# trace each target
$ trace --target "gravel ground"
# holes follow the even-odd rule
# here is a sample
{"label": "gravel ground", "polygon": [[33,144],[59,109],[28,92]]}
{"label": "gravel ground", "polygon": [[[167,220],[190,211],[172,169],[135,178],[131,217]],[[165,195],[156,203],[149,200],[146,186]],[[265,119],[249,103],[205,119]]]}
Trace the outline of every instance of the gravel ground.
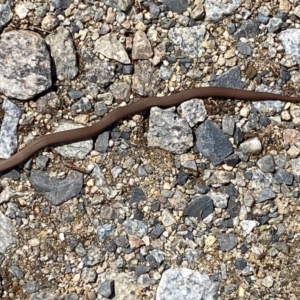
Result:
{"label": "gravel ground", "polygon": [[[193,99],[177,107],[166,110],[155,108],[117,122],[107,131],[88,141],[43,149],[25,164],[0,175],[0,279],[0,299],[117,299],[200,299],[299,299],[300,245],[299,189],[300,175],[300,110],[298,104],[275,101],[256,102],[213,99]],[[300,79],[300,3],[285,0],[256,2],[237,0],[224,2],[191,0],[132,1],[128,0],[79,1],[61,0],[24,2],[10,0],[0,4],[0,117],[2,121],[0,136],[0,156],[5,159],[39,135],[93,124],[108,112],[144,97],[161,96],[194,87],[219,86],[248,90],[267,91],[293,96],[298,94]]]}

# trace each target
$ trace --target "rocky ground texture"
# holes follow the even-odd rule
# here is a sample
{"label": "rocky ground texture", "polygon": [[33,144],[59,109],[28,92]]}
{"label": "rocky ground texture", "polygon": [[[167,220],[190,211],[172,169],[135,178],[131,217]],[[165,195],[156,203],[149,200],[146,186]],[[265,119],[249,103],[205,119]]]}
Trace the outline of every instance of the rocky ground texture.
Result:
{"label": "rocky ground texture", "polygon": [[[67,300],[120,299],[194,300],[207,299],[299,299],[300,247],[300,131],[300,104],[275,101],[253,102],[214,99],[193,99],[168,110],[157,108],[119,121],[107,131],[88,141],[44,149],[23,165],[0,175],[0,299],[62,299]],[[20,1],[0,1],[0,120],[0,157],[6,159],[39,135],[91,125],[111,110],[149,96],[163,96],[193,87],[218,86],[278,93],[294,96],[299,94],[300,72],[300,2],[286,0],[266,1],[162,0],[158,1],[76,0]]]}

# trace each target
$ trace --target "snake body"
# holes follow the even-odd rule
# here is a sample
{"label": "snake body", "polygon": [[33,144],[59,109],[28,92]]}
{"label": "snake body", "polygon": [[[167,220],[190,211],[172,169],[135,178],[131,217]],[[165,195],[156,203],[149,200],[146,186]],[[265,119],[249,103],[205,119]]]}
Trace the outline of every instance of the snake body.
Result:
{"label": "snake body", "polygon": [[201,98],[201,99],[210,97],[223,98],[231,98],[235,99],[255,101],[278,100],[286,102],[300,102],[300,97],[292,97],[265,92],[259,92],[220,87],[200,87],[196,88],[190,89],[163,97],[152,97],[144,98],[138,101],[123,107],[120,107],[108,113],[99,121],[92,125],[87,127],[54,133],[40,137],[30,142],[26,147],[9,158],[0,162],[0,172],[6,171],[13,168],[32,157],[34,153],[43,148],[50,146],[61,144],[66,144],[89,139],[101,133],[111,125],[119,120],[146,110],[154,106],[165,108],[178,105],[193,98]]}

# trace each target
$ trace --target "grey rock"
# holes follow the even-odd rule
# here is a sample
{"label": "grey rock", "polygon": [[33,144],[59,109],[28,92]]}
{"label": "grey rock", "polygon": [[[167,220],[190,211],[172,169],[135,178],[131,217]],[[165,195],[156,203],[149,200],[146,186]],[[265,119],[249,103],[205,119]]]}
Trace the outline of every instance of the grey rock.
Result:
{"label": "grey rock", "polygon": [[50,177],[48,173],[44,171],[40,171],[32,170],[30,176],[30,181],[32,186],[37,192],[42,193],[44,197],[48,200],[54,205],[59,205],[67,201],[76,196],[80,193],[83,186],[83,175],[80,173],[75,171],[68,175],[63,179],[59,179]]}
{"label": "grey rock", "polygon": [[144,265],[137,265],[135,268],[135,273],[137,276],[141,276],[140,275],[148,273],[151,269],[151,267]]}
{"label": "grey rock", "polygon": [[115,73],[113,67],[106,61],[102,61],[97,58],[94,54],[88,53],[83,53],[82,56],[84,64],[86,80],[87,79],[90,83],[86,85],[88,85],[91,83],[96,83],[101,87],[106,87],[111,83]]}
{"label": "grey rock", "polygon": [[269,154],[262,157],[257,161],[257,165],[261,170],[263,172],[269,173],[273,173],[275,169],[274,157],[270,154]]}
{"label": "grey rock", "polygon": [[53,0],[51,1],[53,6],[58,9],[67,9],[70,5],[72,1],[70,0]]}
{"label": "grey rock", "polygon": [[112,207],[108,205],[103,205],[101,209],[101,212],[100,217],[104,219],[112,220],[116,220],[118,217],[118,211]]}
{"label": "grey rock", "polygon": [[157,249],[154,249],[151,251],[151,255],[156,262],[159,267],[162,263],[163,263],[165,259],[164,254],[163,252]]}
{"label": "grey rock", "polygon": [[271,187],[267,187],[263,189],[258,196],[256,200],[256,202],[260,203],[268,200],[274,199],[276,196],[276,194],[272,191]]}
{"label": "grey rock", "polygon": [[225,87],[229,87],[238,89],[242,89],[244,86],[243,82],[242,81],[240,69],[238,66],[234,66],[236,67],[233,67],[227,71],[216,77],[212,83],[211,81],[211,85],[216,86]]}
{"label": "grey rock", "polygon": [[17,140],[17,129],[20,118],[22,114],[22,110],[16,105],[7,99],[5,98],[2,105],[2,108],[5,112],[2,123],[1,127],[0,136],[0,158],[9,158],[16,150],[18,141]]}
{"label": "grey rock", "polygon": [[235,154],[233,154],[224,159],[224,162],[229,166],[235,167],[240,161],[239,155]]}
{"label": "grey rock", "polygon": [[283,21],[279,18],[273,17],[275,18],[270,18],[268,23],[266,27],[267,27],[268,31],[272,33],[276,32],[281,26],[283,23]]}
{"label": "grey rock", "polygon": [[270,18],[259,12],[257,16],[258,21],[262,23],[262,24],[266,24],[268,23]]}
{"label": "grey rock", "polygon": [[188,4],[188,0],[162,0],[162,2],[165,6],[166,5],[167,10],[175,12],[179,14],[181,14],[185,11],[187,10]]}
{"label": "grey rock", "polygon": [[101,225],[97,227],[97,234],[100,241],[104,241],[105,240],[113,234],[114,228],[111,224],[103,224],[105,225]]}
{"label": "grey rock", "polygon": [[234,133],[235,127],[235,123],[233,119],[233,118],[226,114],[226,115],[223,116],[222,121],[222,131],[227,134],[232,136]]}
{"label": "grey rock", "polygon": [[77,111],[82,112],[89,112],[87,111],[91,110],[92,106],[89,99],[85,97],[82,97],[82,98],[73,104],[72,103],[71,109],[72,111],[77,112]]}
{"label": "grey rock", "polygon": [[109,92],[113,95],[113,98],[119,102],[126,101],[126,102],[129,100],[131,89],[130,85],[126,82],[116,82],[112,84],[111,84],[109,88]]}
{"label": "grey rock", "polygon": [[160,13],[160,10],[159,5],[158,7],[155,3],[151,3],[149,7],[149,11],[152,19],[156,19],[158,18]]}
{"label": "grey rock", "polygon": [[72,99],[77,100],[83,97],[83,95],[82,91],[78,90],[70,90],[69,89],[68,94]]}
{"label": "grey rock", "polygon": [[165,230],[165,226],[160,224],[157,224],[154,228],[151,233],[151,238],[155,239],[160,237]]}
{"label": "grey rock", "polygon": [[213,207],[213,203],[210,197],[206,196],[205,196],[194,199],[190,202],[184,211],[184,215],[194,217],[198,219],[198,220],[202,220],[204,219],[214,211]]}
{"label": "grey rock", "polygon": [[147,234],[148,226],[144,221],[142,221],[134,219],[135,220],[128,220],[124,221],[123,225],[127,233],[132,235],[136,235],[140,237],[142,237],[146,235]]}
{"label": "grey rock", "polygon": [[98,34],[105,35],[110,32],[110,26],[105,22],[104,21],[99,32],[100,33]]}
{"label": "grey rock", "polygon": [[16,277],[16,278],[20,280],[21,279],[24,277],[24,273],[23,272],[20,268],[20,267],[16,265],[12,265],[10,269]]}
{"label": "grey rock", "polygon": [[121,24],[125,21],[126,17],[125,13],[117,11],[116,14],[116,20],[118,24]]}
{"label": "grey rock", "polygon": [[164,29],[168,29],[168,30],[173,27],[174,27],[176,23],[175,19],[163,18],[161,20],[161,27]]}
{"label": "grey rock", "polygon": [[274,175],[273,182],[277,184],[282,184],[291,185],[293,184],[293,180],[294,178],[292,173],[288,172],[285,170],[281,168],[279,168]]}
{"label": "grey rock", "polygon": [[292,173],[295,175],[300,176],[300,158],[296,158],[291,160]]}
{"label": "grey rock", "polygon": [[207,120],[199,126],[196,131],[196,137],[197,141],[196,144],[199,151],[203,156],[209,160],[212,164],[217,165],[223,162],[223,160],[233,152],[232,146],[230,142],[226,136],[214,123],[209,120]]}
{"label": "grey rock", "polygon": [[75,251],[79,257],[83,257],[86,256],[87,252],[87,250],[82,246],[84,245],[80,244],[76,246]]}
{"label": "grey rock", "polygon": [[243,37],[247,39],[256,37],[259,33],[259,28],[260,22],[257,20],[247,20],[243,22],[242,23],[240,27],[234,34],[234,38],[237,40],[238,40]]}
{"label": "grey rock", "polygon": [[238,52],[239,52],[244,55],[250,56],[252,54],[252,50],[251,46],[247,43],[243,42],[238,42],[237,44],[237,48]]}
{"label": "grey rock", "polygon": [[67,80],[74,79],[78,73],[78,69],[76,56],[76,52],[70,31],[64,27],[60,27],[57,29],[57,33],[48,35],[45,40],[49,46],[51,50],[51,55],[53,59],[55,66],[55,71],[56,75],[59,80]]}
{"label": "grey rock", "polygon": [[205,4],[206,16],[206,20],[209,21],[213,22],[217,22],[221,20],[227,16],[232,15],[235,11],[241,4],[242,0],[233,0],[229,2],[225,3],[225,2],[210,0],[206,0]]}
{"label": "grey rock", "polygon": [[118,37],[114,34],[107,34],[97,40],[94,45],[95,51],[99,52],[100,53],[106,57],[110,59],[113,59],[120,62],[124,64],[128,64],[131,62],[126,51],[121,43],[117,38]]}
{"label": "grey rock", "polygon": [[148,146],[153,147],[159,147],[166,150],[177,154],[181,154],[193,146],[193,140],[192,131],[187,122],[176,114],[168,110],[163,110],[157,107],[153,107],[150,111],[149,128],[147,136]]}
{"label": "grey rock", "polygon": [[171,28],[168,33],[169,38],[174,44],[178,45],[181,50],[190,58],[201,57],[204,51],[202,47],[202,42],[204,41],[206,34],[206,30],[204,25],[196,25],[198,26],[194,26],[186,28],[181,27]]}
{"label": "grey rock", "polygon": [[234,262],[235,265],[238,270],[242,270],[246,268],[247,266],[247,260],[241,257],[242,258],[236,258]]}
{"label": "grey rock", "polygon": [[217,232],[216,237],[220,246],[220,249],[223,251],[229,251],[236,247],[238,241],[237,240],[236,236],[232,234],[226,233],[218,233]]}
{"label": "grey rock", "polygon": [[281,41],[284,47],[285,51],[286,54],[291,55],[300,65],[300,29],[296,29],[295,28],[291,29],[288,29],[280,33],[279,38]]}
{"label": "grey rock", "polygon": [[99,135],[98,136],[95,143],[95,150],[101,152],[99,153],[103,153],[107,152],[107,150],[109,146],[109,139],[110,135],[109,131],[105,131]]}
{"label": "grey rock", "polygon": [[105,195],[108,199],[112,199],[119,193],[114,188],[109,185],[106,179],[99,166],[95,164],[94,167],[92,174],[95,180],[95,186],[97,186]]}
{"label": "grey rock", "polygon": [[[276,113],[280,113],[283,109],[285,105],[285,103],[281,101],[275,101],[271,100],[269,101],[257,101],[253,102],[253,105],[259,113],[263,115],[270,116],[274,115]],[[278,94],[282,93],[278,90],[264,85],[260,85],[256,90],[256,91],[263,92],[269,92],[277,94]]]}
{"label": "grey rock", "polygon": [[115,292],[114,287],[114,280],[105,280],[101,285],[98,290],[97,293],[101,295],[106,298],[112,298]]}
{"label": "grey rock", "polygon": [[134,35],[132,49],[132,57],[134,60],[147,59],[151,58],[153,56],[153,52],[151,44],[147,37],[146,33],[140,30],[138,30]]}
{"label": "grey rock", "polygon": [[83,262],[85,267],[91,267],[96,265],[104,261],[104,254],[101,250],[101,249],[94,245],[92,245],[92,246],[88,251],[86,256],[84,257]]}
{"label": "grey rock", "polygon": [[180,111],[181,111],[181,115],[188,123],[190,127],[194,127],[197,124],[202,122],[206,119],[207,115],[207,113],[203,100],[197,99],[192,99],[190,100],[182,103],[179,107]]}
{"label": "grey rock", "polygon": [[119,247],[126,248],[128,246],[129,242],[126,236],[120,236],[115,239],[115,244]]}
{"label": "grey rock", "polygon": [[164,80],[169,80],[172,76],[174,72],[175,71],[171,69],[163,65],[162,65],[159,70],[159,77]]}
{"label": "grey rock", "polygon": [[242,220],[240,223],[240,225],[245,233],[248,234],[256,227],[259,226],[259,222],[254,220]]}
{"label": "grey rock", "polygon": [[147,60],[139,60],[135,65],[135,71],[132,78],[132,86],[133,92],[145,97],[149,96],[150,97],[155,96],[159,89],[160,84],[161,80],[159,76],[159,71]]}
{"label": "grey rock", "polygon": [[0,22],[0,30],[12,19],[13,15],[9,1],[6,1],[6,3],[2,3],[1,1],[0,8],[0,17],[1,15]]}
{"label": "grey rock", "polygon": [[106,103],[100,102],[96,102],[94,106],[95,112],[97,115],[98,116],[104,116],[108,111],[108,109],[106,105],[104,104]]}
{"label": "grey rock", "polygon": [[129,205],[131,205],[135,203],[140,203],[138,202],[145,201],[147,199],[145,194],[141,188],[137,187],[136,186],[133,190],[132,194],[129,201]]}
{"label": "grey rock", "polygon": [[202,250],[193,249],[189,248],[187,248],[185,252],[186,257],[187,261],[191,263],[195,263],[195,261],[196,261],[202,256],[203,252]]}
{"label": "grey rock", "polygon": [[1,238],[0,249],[0,253],[3,254],[17,241],[15,229],[10,219],[7,217],[0,211],[0,234]]}
{"label": "grey rock", "polygon": [[209,300],[216,299],[218,290],[219,283],[211,281],[208,275],[195,271],[186,268],[182,268],[176,269],[170,268],[164,272],[160,281],[157,291],[156,296],[156,300]]}
{"label": "grey rock", "polygon": [[26,291],[28,294],[32,294],[39,291],[39,284],[38,282],[33,280],[34,281],[28,281],[25,286]]}
{"label": "grey rock", "polygon": [[44,41],[38,34],[31,31],[20,30],[2,33],[0,40],[0,55],[1,59],[0,70],[0,92],[7,96],[21,100],[27,100],[48,89],[52,85],[51,76],[51,69],[50,56]]}
{"label": "grey rock", "polygon": [[228,204],[229,195],[223,193],[210,191],[209,196],[212,200],[215,207],[223,208],[227,208]]}
{"label": "grey rock", "polygon": [[262,149],[262,145],[260,141],[256,136],[255,138],[251,138],[247,140],[240,144],[239,148],[239,152],[240,151],[245,154],[250,155],[256,154],[261,152]]}
{"label": "grey rock", "polygon": [[116,166],[114,167],[110,170],[110,171],[113,178],[117,178],[121,173],[122,175],[123,170],[120,166]]}

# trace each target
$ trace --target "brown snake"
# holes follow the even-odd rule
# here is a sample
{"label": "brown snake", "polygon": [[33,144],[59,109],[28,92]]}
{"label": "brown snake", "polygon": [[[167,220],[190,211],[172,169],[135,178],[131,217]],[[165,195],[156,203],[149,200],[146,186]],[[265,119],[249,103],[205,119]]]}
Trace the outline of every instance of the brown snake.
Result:
{"label": "brown snake", "polygon": [[38,138],[29,143],[26,147],[6,160],[0,162],[0,172],[8,170],[27,160],[34,155],[34,153],[41,149],[51,145],[66,144],[89,139],[101,133],[111,125],[119,120],[148,109],[154,106],[165,108],[181,104],[183,102],[193,98],[206,98],[210,97],[225,98],[229,98],[254,101],[279,100],[286,102],[300,102],[300,97],[292,97],[276,94],[264,92],[258,92],[219,87],[200,87],[186,90],[169,96],[159,97],[152,97],[144,98],[138,101],[123,107],[118,108],[110,112],[99,121],[92,125],[87,127],[49,134]]}

